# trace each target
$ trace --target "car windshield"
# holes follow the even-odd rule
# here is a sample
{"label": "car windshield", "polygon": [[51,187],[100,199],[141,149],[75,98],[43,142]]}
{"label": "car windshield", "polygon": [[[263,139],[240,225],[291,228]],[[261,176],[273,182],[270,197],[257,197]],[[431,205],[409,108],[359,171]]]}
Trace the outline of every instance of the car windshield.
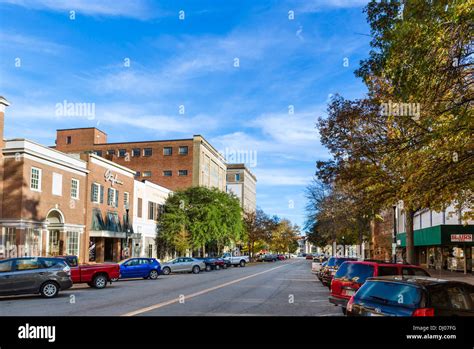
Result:
{"label": "car windshield", "polygon": [[119,264],[121,265],[129,261],[131,259],[126,259],[121,261],[117,264]]}
{"label": "car windshield", "polygon": [[336,258],[332,257],[328,260],[328,261],[326,266],[331,267],[336,265]]}
{"label": "car windshield", "polygon": [[392,282],[376,281],[368,281],[360,288],[356,294],[356,299],[360,299],[368,301],[373,301],[386,304],[411,308],[417,308],[421,301],[422,293],[421,289],[413,285]]}
{"label": "car windshield", "polygon": [[338,270],[334,277],[336,279],[340,279],[346,281],[351,281],[359,283],[364,283],[368,277],[372,277],[374,274],[374,267],[371,265],[356,263],[351,263],[347,262],[342,264]]}
{"label": "car windshield", "polygon": [[351,259],[341,258],[336,258],[335,265],[336,266],[338,267],[343,263],[350,260]]}

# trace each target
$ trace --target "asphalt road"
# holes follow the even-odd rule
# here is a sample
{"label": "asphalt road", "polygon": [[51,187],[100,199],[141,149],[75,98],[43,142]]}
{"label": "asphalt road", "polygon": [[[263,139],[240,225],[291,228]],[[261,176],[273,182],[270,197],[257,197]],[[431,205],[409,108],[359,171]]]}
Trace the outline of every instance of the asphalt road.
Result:
{"label": "asphalt road", "polygon": [[328,303],[328,289],[322,286],[311,272],[311,262],[301,259],[295,259],[272,263],[261,263],[240,267],[197,274],[174,274],[160,277],[156,280],[133,279],[120,281],[102,290],[92,289],[85,285],[76,285],[72,289],[64,291],[55,299],[44,299],[38,296],[22,296],[0,297],[0,316],[177,316],[314,316],[327,316],[342,315],[340,309]]}

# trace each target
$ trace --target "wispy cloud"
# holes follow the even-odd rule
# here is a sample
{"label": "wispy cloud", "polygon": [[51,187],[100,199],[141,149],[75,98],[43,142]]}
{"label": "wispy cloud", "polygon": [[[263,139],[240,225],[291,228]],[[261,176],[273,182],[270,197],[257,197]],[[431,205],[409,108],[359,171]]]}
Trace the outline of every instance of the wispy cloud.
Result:
{"label": "wispy cloud", "polygon": [[7,50],[10,52],[14,52],[20,50],[18,49],[39,53],[46,54],[57,55],[63,52],[70,47],[65,45],[56,43],[46,39],[34,36],[19,34],[10,32],[6,32],[2,31],[0,34],[0,48],[3,50]]}
{"label": "wispy cloud", "polygon": [[144,20],[156,17],[162,16],[164,13],[150,5],[150,1],[143,0],[125,1],[103,0],[70,0],[66,1],[48,0],[0,0],[1,3],[16,5],[31,9],[40,10],[47,10],[59,12],[68,12],[72,10],[76,11],[76,15],[79,16],[82,14],[94,16],[114,16],[129,17],[137,19]]}

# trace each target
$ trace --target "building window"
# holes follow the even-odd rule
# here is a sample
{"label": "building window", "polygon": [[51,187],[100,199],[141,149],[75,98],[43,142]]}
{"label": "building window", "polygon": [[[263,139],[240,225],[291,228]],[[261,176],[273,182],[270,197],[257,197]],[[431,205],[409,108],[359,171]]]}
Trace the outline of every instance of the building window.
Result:
{"label": "building window", "polygon": [[7,250],[12,248],[16,246],[16,228],[3,228],[5,232],[4,239],[5,239],[2,243],[5,247]]}
{"label": "building window", "polygon": [[151,177],[152,174],[151,171],[144,171],[143,173],[143,177]]}
{"label": "building window", "polygon": [[159,217],[159,207],[161,206],[156,203],[152,202],[148,202],[148,219],[150,220],[157,221]]}
{"label": "building window", "polygon": [[129,204],[130,202],[129,200],[130,196],[128,192],[124,192],[124,206],[125,208],[129,208]]}
{"label": "building window", "polygon": [[152,148],[145,148],[143,151],[143,156],[147,156],[146,157],[152,156]]}
{"label": "building window", "polygon": [[141,149],[139,148],[134,148],[132,151],[132,156],[135,157],[139,157],[141,153]]}
{"label": "building window", "polygon": [[153,246],[154,245],[150,244],[148,246],[148,258],[152,258],[153,256]]}
{"label": "building window", "polygon": [[172,154],[172,147],[164,147],[163,150],[163,155],[167,156],[171,156]]}
{"label": "building window", "polygon": [[138,218],[142,218],[142,205],[143,201],[142,198],[138,198],[137,203],[137,216]]}
{"label": "building window", "polygon": [[71,182],[71,198],[75,199],[79,199],[79,180],[75,179],[72,179]]}
{"label": "building window", "polygon": [[91,201],[94,203],[99,203],[103,202],[102,197],[103,199],[103,187],[100,185],[96,183],[93,183],[91,187]]}
{"label": "building window", "polygon": [[67,136],[66,139],[66,144],[68,144],[68,145],[72,143],[72,137],[71,136]]}
{"label": "building window", "polygon": [[163,176],[167,177],[171,177],[172,175],[172,171],[170,170],[167,170],[163,171]]}
{"label": "building window", "polygon": [[102,157],[103,153],[101,150],[96,150],[95,152],[94,150],[94,154],[98,156]]}
{"label": "building window", "polygon": [[107,204],[112,207],[118,207],[118,192],[116,189],[112,188],[108,188]]}
{"label": "building window", "polygon": [[186,170],[178,170],[178,176],[186,176],[188,175],[188,171]]}
{"label": "building window", "polygon": [[42,170],[37,168],[32,167],[31,169],[30,184],[30,189],[36,191],[41,191],[41,184]]}
{"label": "building window", "polygon": [[137,178],[141,177],[141,172],[139,171],[137,171],[135,175],[135,177],[139,177]]}
{"label": "building window", "polygon": [[52,182],[52,194],[58,196],[62,196],[62,175],[57,173],[53,173]]}
{"label": "building window", "polygon": [[115,150],[114,149],[111,149],[107,150],[107,155],[111,155],[114,156],[115,154]]}
{"label": "building window", "polygon": [[72,232],[68,231],[67,234],[67,244],[66,253],[67,255],[78,256],[79,252],[79,233],[77,232]]}
{"label": "building window", "polygon": [[125,157],[127,153],[126,149],[119,149],[119,157]]}
{"label": "building window", "polygon": [[178,155],[187,155],[188,153],[188,146],[180,146],[179,149],[178,153],[180,154]]}
{"label": "building window", "polygon": [[240,174],[235,174],[235,181],[240,181]]}

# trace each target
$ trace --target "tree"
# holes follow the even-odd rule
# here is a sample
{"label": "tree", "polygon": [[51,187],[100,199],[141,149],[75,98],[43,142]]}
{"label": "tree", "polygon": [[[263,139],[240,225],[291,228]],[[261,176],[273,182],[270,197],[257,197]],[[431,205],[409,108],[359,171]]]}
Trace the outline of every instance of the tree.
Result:
{"label": "tree", "polygon": [[454,201],[459,209],[473,206],[474,169],[472,135],[473,126],[472,104],[473,96],[472,7],[463,1],[441,1],[435,2],[413,1],[371,1],[366,9],[372,37],[369,58],[363,61],[355,74],[363,79],[369,90],[367,98],[350,102],[337,95],[331,102],[328,108],[329,118],[320,118],[318,124],[322,143],[327,146],[333,156],[332,160],[318,163],[318,177],[328,183],[334,183],[345,191],[361,194],[354,200],[359,208],[364,203],[371,215],[402,200],[406,216],[407,250],[407,262],[414,263],[413,215],[420,207],[440,210]]}
{"label": "tree", "polygon": [[157,233],[157,238],[172,246],[181,253],[190,249],[202,255],[206,254],[206,246],[217,246],[217,251],[212,251],[219,253],[222,247],[232,241],[237,241],[242,237],[243,229],[240,204],[236,197],[214,188],[196,187],[191,187],[184,190],[178,190],[168,197],[165,203],[165,209],[158,222]]}
{"label": "tree", "polygon": [[268,243],[271,239],[272,233],[275,225],[273,220],[261,209],[257,208],[255,212],[252,211],[244,213],[243,220],[244,230],[246,233],[246,239],[251,260],[253,258],[256,250],[256,246],[261,247],[262,244]]}
{"label": "tree", "polygon": [[292,225],[290,221],[286,219],[282,219],[277,223],[272,232],[270,243],[270,249],[278,253],[287,253],[294,252],[295,248],[295,243],[299,237],[299,227],[295,225]]}

